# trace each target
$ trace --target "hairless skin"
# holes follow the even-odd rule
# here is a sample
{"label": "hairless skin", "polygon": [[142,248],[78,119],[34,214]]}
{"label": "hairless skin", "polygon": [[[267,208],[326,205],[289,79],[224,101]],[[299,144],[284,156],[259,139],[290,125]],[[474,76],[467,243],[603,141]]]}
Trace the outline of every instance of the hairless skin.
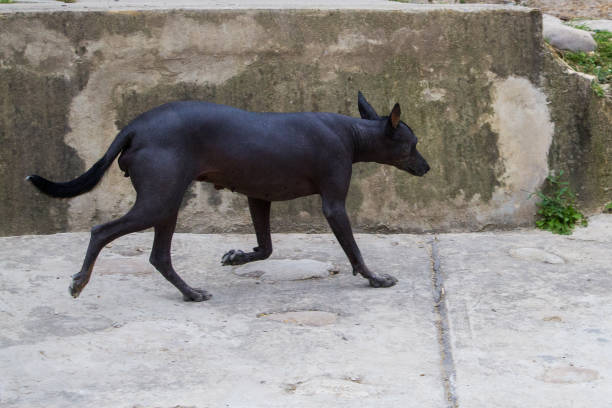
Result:
{"label": "hairless skin", "polygon": [[321,196],[323,213],[352,266],[354,275],[361,274],[374,287],[391,287],[398,281],[391,275],[374,273],[367,267],[355,242],[345,207],[353,162],[374,162],[391,165],[417,176],[423,176],[429,169],[429,165],[416,149],[417,139],[410,128],[400,120],[400,106],[396,103],[388,117],[380,117],[359,92],[358,103],[361,119],[332,113],[254,113],[227,106],[197,101],[182,101],[165,104],[142,114],[121,130],[103,157],[84,174],[69,182],[55,183],[36,175],[26,177],[42,192],[53,197],[73,197],[93,189],[119,154],[118,165],[131,181],[137,193],[135,204],[125,215],[113,221],[94,227],[81,271],[74,275],[70,288],[71,296],[77,297],[89,281],[96,258],[103,247],[120,236],[153,227],[155,232],[150,261],[161,274],[179,290],[186,301],[203,301],[212,297],[207,291],[189,286],[175,271],[171,261],[170,248],[179,209],[184,193],[192,181],[210,182],[218,189],[227,188],[247,196],[258,244],[251,253],[233,249],[221,257],[223,265],[236,265],[268,258],[272,252],[269,221],[271,202],[317,194]]}

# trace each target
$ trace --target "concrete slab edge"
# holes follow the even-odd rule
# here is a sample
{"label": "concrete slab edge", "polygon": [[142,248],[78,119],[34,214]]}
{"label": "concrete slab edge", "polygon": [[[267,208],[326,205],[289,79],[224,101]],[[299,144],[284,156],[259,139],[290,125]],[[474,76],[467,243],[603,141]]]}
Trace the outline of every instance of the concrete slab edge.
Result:
{"label": "concrete slab edge", "polygon": [[433,290],[434,306],[434,312],[436,316],[437,336],[440,347],[441,359],[441,374],[448,408],[458,408],[459,404],[455,386],[456,382],[456,371],[452,351],[448,313],[448,309],[445,296],[445,291],[438,246],[438,237],[434,236],[429,242],[429,247],[432,267],[431,270],[431,277]]}
{"label": "concrete slab edge", "polygon": [[100,2],[96,0],[80,0],[74,3],[67,3],[50,0],[20,0],[20,1],[0,7],[0,14],[23,12],[123,12],[158,11],[168,12],[175,10],[287,10],[336,10],[359,11],[369,10],[388,11],[423,12],[439,10],[449,10],[463,12],[476,12],[492,10],[509,10],[530,12],[530,8],[521,6],[502,4],[479,4],[475,3],[461,4],[431,4],[411,3],[383,0],[320,0],[316,1],[294,0],[289,1],[267,0],[252,0],[240,2],[224,0],[178,0],[171,2],[156,0],[123,0],[119,2]]}

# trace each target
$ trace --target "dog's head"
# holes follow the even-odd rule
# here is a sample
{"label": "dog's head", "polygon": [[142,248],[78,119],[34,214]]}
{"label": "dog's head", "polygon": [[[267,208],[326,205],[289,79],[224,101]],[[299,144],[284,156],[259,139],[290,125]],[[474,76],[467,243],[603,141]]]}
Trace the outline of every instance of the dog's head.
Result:
{"label": "dog's head", "polygon": [[388,117],[380,117],[367,101],[360,91],[358,94],[358,106],[361,118],[371,120],[384,121],[384,133],[381,138],[381,142],[379,145],[384,151],[382,153],[384,163],[392,165],[413,175],[418,176],[423,176],[429,171],[430,167],[426,161],[421,155],[416,148],[418,140],[410,127],[400,120],[401,111],[400,106],[397,102]]}

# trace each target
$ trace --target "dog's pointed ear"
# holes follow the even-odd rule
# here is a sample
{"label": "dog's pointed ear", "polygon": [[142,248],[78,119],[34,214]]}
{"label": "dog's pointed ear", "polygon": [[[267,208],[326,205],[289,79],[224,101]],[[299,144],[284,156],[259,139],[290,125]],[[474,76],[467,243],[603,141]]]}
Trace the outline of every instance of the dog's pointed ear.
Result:
{"label": "dog's pointed ear", "polygon": [[367,101],[360,90],[358,93],[358,108],[362,119],[376,120],[381,119],[376,112],[372,107]]}
{"label": "dog's pointed ear", "polygon": [[400,119],[401,111],[399,103],[396,103],[393,108],[389,116],[389,121],[393,129],[397,128],[400,122]]}

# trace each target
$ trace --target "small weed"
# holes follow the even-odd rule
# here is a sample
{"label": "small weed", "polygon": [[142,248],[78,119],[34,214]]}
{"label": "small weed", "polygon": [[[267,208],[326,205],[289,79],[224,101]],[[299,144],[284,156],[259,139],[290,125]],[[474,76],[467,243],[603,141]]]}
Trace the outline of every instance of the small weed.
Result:
{"label": "small weed", "polygon": [[604,97],[605,95],[605,91],[601,85],[598,82],[594,81],[591,83],[591,87],[595,94],[599,97]]}
{"label": "small weed", "polygon": [[572,25],[574,24],[570,25],[574,28],[586,31],[591,31],[591,30],[587,25],[581,24]]}
{"label": "small weed", "polygon": [[604,208],[604,212],[612,213],[612,202],[609,202]]}
{"label": "small weed", "polygon": [[0,4],[7,4],[14,3],[14,0],[0,0]]}
{"label": "small weed", "polygon": [[541,229],[550,231],[557,234],[567,235],[571,234],[576,224],[584,226],[588,223],[586,217],[575,208],[575,196],[569,187],[569,182],[560,180],[563,175],[563,171],[560,171],[558,175],[552,173],[547,177],[548,187],[553,191],[549,196],[540,191],[532,194],[536,194],[541,200],[537,205],[538,209],[537,213],[539,218],[536,222],[536,226]]}

